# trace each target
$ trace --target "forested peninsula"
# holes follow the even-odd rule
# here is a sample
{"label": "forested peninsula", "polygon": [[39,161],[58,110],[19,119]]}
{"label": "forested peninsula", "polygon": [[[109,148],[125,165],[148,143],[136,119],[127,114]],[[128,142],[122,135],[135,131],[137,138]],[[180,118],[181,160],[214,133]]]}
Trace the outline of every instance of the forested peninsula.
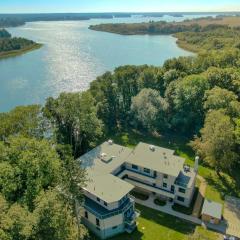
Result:
{"label": "forested peninsula", "polygon": [[30,40],[24,38],[16,37],[12,37],[10,33],[4,29],[0,29],[0,59],[3,58],[16,56],[27,52],[32,50],[40,48],[43,45]]}
{"label": "forested peninsula", "polygon": [[169,35],[171,34],[179,40],[177,42],[180,47],[193,52],[198,52],[204,50],[213,50],[224,49],[225,47],[236,46],[240,46],[240,17],[236,16],[234,17],[220,17],[214,18],[210,17],[191,20],[186,20],[182,22],[168,22],[162,21],[156,22],[152,21],[145,23],[130,23],[108,24],[91,25],[89,29],[93,30],[119,34],[124,35],[141,35],[145,34],[154,35]]}

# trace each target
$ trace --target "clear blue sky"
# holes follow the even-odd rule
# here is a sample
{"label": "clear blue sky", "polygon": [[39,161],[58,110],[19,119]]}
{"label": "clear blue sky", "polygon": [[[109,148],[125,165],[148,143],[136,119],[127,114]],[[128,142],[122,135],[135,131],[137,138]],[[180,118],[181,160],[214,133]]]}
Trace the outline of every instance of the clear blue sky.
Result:
{"label": "clear blue sky", "polygon": [[117,12],[124,12],[135,11],[133,12],[148,11],[160,12],[169,11],[173,12],[182,11],[240,11],[240,0],[0,0],[0,13],[16,13],[20,12],[24,13],[31,12],[35,13],[36,12],[108,12],[112,11]]}

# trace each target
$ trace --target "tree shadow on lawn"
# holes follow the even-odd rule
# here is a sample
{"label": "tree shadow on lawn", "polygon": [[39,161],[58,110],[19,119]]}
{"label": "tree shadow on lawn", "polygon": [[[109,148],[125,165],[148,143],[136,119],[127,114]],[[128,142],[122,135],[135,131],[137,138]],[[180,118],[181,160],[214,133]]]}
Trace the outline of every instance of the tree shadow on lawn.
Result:
{"label": "tree shadow on lawn", "polygon": [[228,195],[236,197],[240,197],[240,183],[237,183],[239,182],[235,180],[236,179],[235,176],[233,180],[233,177],[232,180],[229,180],[225,175],[221,175],[221,177],[218,177],[217,174],[210,174],[209,176],[205,177],[205,179],[210,186],[214,188],[218,193],[219,191],[222,200],[224,200],[225,196]]}
{"label": "tree shadow on lawn", "polygon": [[170,229],[177,232],[181,233],[185,235],[189,235],[194,233],[196,227],[197,226],[191,223],[164,213],[136,204],[136,208],[141,211],[141,215],[140,216],[145,219],[153,222],[160,225]]}
{"label": "tree shadow on lawn", "polygon": [[[162,226],[169,229],[170,230],[178,232],[184,235],[191,235],[195,232],[196,225],[193,224],[189,222],[176,218],[172,216],[143,206],[138,204],[136,204],[136,208],[141,211],[140,217],[147,220],[159,225],[160,228]],[[144,235],[147,235],[147,230],[145,233],[139,232],[142,230],[137,228],[134,232],[130,234],[124,233],[116,236],[112,238],[109,239],[112,240],[142,240]],[[92,233],[89,239],[94,240],[99,240],[99,238],[95,237]],[[160,231],[160,230],[156,228],[156,230]]]}

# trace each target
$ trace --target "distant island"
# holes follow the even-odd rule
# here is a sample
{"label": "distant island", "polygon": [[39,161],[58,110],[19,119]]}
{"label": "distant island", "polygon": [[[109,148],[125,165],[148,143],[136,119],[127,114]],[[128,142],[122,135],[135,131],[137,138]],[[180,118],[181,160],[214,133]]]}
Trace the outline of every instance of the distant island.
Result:
{"label": "distant island", "polygon": [[3,58],[11,57],[19,55],[27,52],[41,47],[43,45],[30,40],[24,38],[12,37],[10,33],[6,30],[4,29],[0,29],[0,59]]}
{"label": "distant island", "polygon": [[[44,21],[78,21],[94,19],[101,19],[124,18],[130,18],[135,16],[148,17],[156,18],[158,17],[162,17],[165,15],[171,16],[176,18],[181,17],[185,15],[200,15],[204,13],[200,12],[193,12],[195,13],[187,12],[131,12],[127,13],[121,12],[108,12],[106,13],[48,13],[26,14],[0,14],[0,28],[15,27],[23,25],[27,22]],[[215,14],[219,16],[239,16],[238,12],[219,13],[217,12],[207,12],[203,14]]]}
{"label": "distant island", "polygon": [[[202,50],[210,50],[214,49],[217,50],[222,48],[240,45],[240,41],[237,39],[240,39],[240,16],[227,16],[223,17],[215,17],[217,18],[210,17],[200,18],[191,20],[187,20],[180,22],[170,22],[160,21],[156,22],[154,21],[139,23],[126,23],[90,25],[89,29],[93,30],[125,35],[173,35],[178,39],[177,44],[182,48],[194,52],[198,52]],[[229,38],[229,36],[237,36],[233,38]],[[208,41],[204,40],[208,37]]]}

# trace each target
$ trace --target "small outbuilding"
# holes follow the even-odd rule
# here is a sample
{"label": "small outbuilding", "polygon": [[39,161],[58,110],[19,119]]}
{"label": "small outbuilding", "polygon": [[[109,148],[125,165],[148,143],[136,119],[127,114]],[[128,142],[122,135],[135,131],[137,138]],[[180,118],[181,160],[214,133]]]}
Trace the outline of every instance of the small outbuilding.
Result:
{"label": "small outbuilding", "polygon": [[221,220],[222,216],[222,204],[216,202],[210,201],[212,200],[205,199],[204,202],[201,215],[202,216],[202,220],[209,223],[214,224],[219,224]]}

